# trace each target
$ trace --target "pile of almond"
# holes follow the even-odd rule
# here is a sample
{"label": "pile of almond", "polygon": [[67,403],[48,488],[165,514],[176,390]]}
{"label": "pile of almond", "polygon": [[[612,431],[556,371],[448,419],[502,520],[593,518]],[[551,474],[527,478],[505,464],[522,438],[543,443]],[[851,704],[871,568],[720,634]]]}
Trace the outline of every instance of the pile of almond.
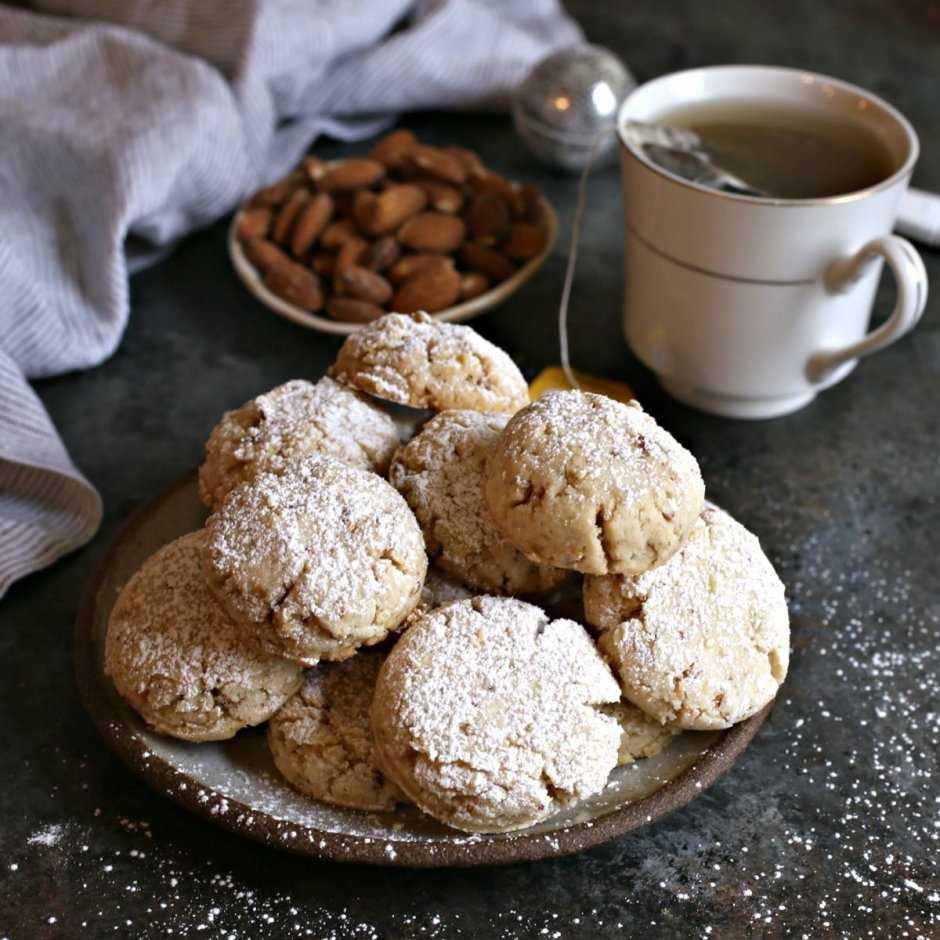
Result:
{"label": "pile of almond", "polygon": [[519,186],[484,166],[476,152],[460,147],[436,147],[420,144],[411,130],[399,129],[379,140],[366,158],[351,158],[330,164],[308,155],[297,170],[255,194],[236,220],[236,234],[244,252],[269,291],[298,308],[348,322],[369,322],[389,312],[440,311],[481,295],[543,251],[548,238],[539,189],[529,185]]}

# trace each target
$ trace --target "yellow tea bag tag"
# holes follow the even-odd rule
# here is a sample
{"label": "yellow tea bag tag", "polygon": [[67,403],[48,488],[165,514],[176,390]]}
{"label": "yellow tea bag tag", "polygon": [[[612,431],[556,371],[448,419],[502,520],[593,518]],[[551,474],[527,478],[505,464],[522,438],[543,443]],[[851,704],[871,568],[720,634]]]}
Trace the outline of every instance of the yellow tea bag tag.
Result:
{"label": "yellow tea bag tag", "polygon": [[[582,390],[603,395],[624,403],[634,400],[635,396],[631,388],[626,384],[610,379],[595,376],[576,370],[572,370]],[[550,390],[571,390],[573,387],[567,379],[562,366],[548,366],[541,371],[529,385],[530,400],[534,401],[544,392]]]}

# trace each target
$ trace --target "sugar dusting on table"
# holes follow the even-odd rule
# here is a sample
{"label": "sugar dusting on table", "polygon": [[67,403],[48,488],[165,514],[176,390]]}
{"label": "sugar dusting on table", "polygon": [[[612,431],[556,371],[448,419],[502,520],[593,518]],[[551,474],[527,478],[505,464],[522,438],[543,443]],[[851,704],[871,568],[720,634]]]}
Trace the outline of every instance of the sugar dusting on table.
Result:
{"label": "sugar dusting on table", "polygon": [[[940,933],[940,794],[936,785],[940,742],[940,680],[936,669],[940,603],[914,604],[924,571],[904,570],[875,550],[861,523],[851,549],[832,518],[822,518],[816,534],[797,540],[782,523],[769,553],[787,586],[795,634],[791,671],[771,718],[751,747],[766,759],[745,754],[730,775],[681,812],[575,860],[500,868],[494,896],[470,892],[489,899],[485,911],[458,908],[462,893],[421,890],[429,883],[421,873],[399,872],[394,877],[418,889],[382,906],[351,888],[323,902],[298,887],[260,885],[255,867],[224,858],[214,833],[193,819],[201,835],[181,845],[154,823],[137,818],[127,807],[150,799],[130,792],[117,806],[87,809],[95,783],[88,767],[63,764],[62,813],[38,817],[20,844],[10,846],[1,866],[8,896],[68,876],[69,892],[49,892],[42,920],[0,927],[0,938],[140,934],[173,936],[366,938],[392,936],[443,938],[477,936],[482,923],[493,937],[610,937],[641,929],[704,938],[738,936],[747,922],[754,937],[936,938]],[[561,900],[546,890],[541,914],[514,908],[511,901],[557,879],[560,865],[569,888]],[[244,855],[285,873],[281,855],[244,842]],[[845,728],[843,752],[828,750],[833,728]],[[469,873],[439,873],[433,884],[455,884]],[[600,891],[591,886],[599,873],[614,881]],[[772,753],[774,774],[760,774]],[[824,795],[840,794],[840,811]]]}

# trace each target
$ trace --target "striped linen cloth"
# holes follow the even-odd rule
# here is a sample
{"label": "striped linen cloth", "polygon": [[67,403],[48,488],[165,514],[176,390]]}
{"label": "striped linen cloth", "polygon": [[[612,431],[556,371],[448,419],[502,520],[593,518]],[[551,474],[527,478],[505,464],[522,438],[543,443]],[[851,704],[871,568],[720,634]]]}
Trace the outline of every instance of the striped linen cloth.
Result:
{"label": "striped linen cloth", "polygon": [[405,109],[505,106],[509,91],[543,55],[583,37],[555,0],[36,0],[38,12],[0,7],[0,598],[14,580],[53,561],[93,537],[103,512],[97,492],[73,464],[29,381],[97,365],[118,346],[129,314],[128,274],[175,240],[227,213],[252,190],[285,173],[321,133],[352,140],[374,135]]}

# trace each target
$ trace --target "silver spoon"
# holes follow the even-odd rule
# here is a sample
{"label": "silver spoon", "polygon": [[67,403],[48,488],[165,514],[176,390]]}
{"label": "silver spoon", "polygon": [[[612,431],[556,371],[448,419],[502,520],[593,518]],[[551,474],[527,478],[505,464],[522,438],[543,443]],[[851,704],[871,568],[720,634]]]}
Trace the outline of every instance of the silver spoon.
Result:
{"label": "silver spoon", "polygon": [[658,166],[686,180],[714,189],[744,195],[768,198],[770,194],[754,186],[716,165],[716,153],[709,150],[698,135],[690,129],[632,121],[627,123],[624,133],[628,140]]}

